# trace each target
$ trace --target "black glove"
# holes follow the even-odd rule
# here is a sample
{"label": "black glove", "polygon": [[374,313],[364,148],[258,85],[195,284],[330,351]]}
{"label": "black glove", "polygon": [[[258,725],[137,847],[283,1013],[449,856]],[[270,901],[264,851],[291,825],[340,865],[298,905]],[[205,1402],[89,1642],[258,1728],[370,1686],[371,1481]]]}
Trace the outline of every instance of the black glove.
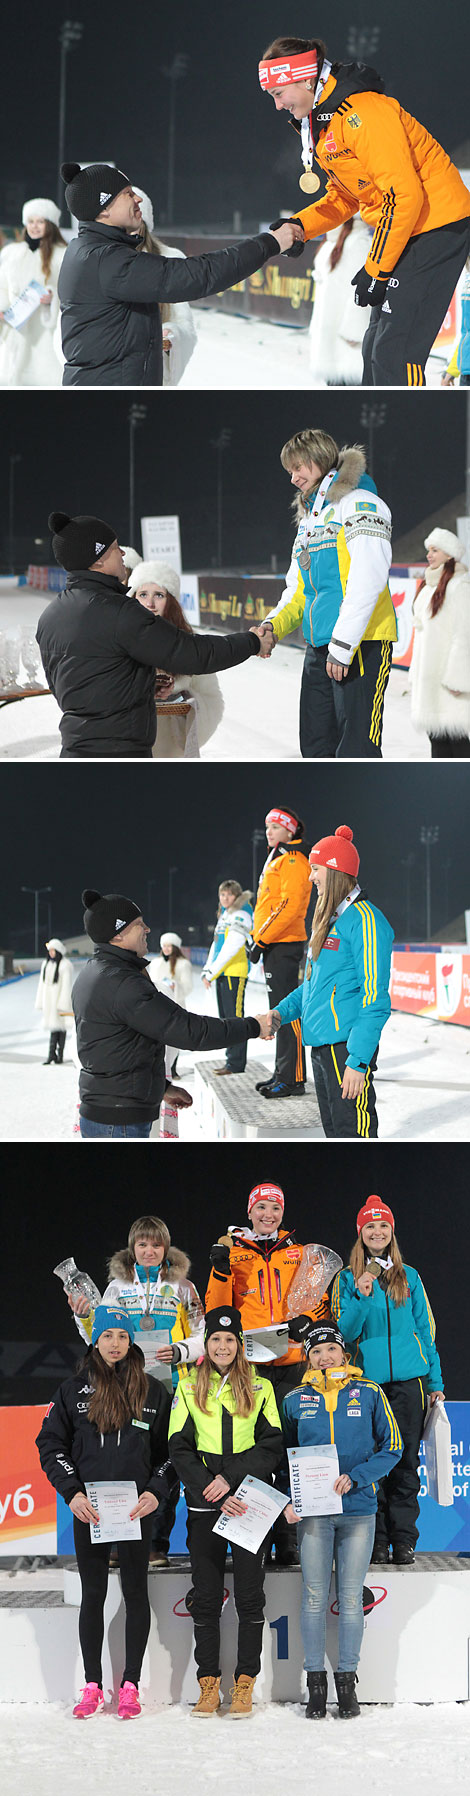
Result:
{"label": "black glove", "polygon": [[305,1337],[308,1333],[312,1326],[312,1318],[303,1312],[299,1316],[289,1320],[288,1327],[289,1339],[298,1344],[302,1345]]}
{"label": "black glove", "polygon": [[247,949],[247,955],[251,964],[257,964],[262,955],[262,946],[255,942]]}
{"label": "black glove", "polygon": [[222,1276],[230,1276],[230,1249],[226,1244],[217,1242],[212,1245],[210,1252],[210,1262],[216,1273]]}
{"label": "black glove", "polygon": [[389,277],[387,276],[383,279],[377,279],[369,274],[363,266],[356,274],[351,283],[355,290],[355,303],[359,306],[380,306],[384,302]]}
{"label": "black glove", "polygon": [[[304,238],[293,243],[290,249],[280,252],[289,257],[298,257],[303,254],[305,246],[305,239]],[[278,219],[268,228],[272,231],[280,229],[282,225],[288,222],[302,223],[300,219],[291,216],[289,219]]]}

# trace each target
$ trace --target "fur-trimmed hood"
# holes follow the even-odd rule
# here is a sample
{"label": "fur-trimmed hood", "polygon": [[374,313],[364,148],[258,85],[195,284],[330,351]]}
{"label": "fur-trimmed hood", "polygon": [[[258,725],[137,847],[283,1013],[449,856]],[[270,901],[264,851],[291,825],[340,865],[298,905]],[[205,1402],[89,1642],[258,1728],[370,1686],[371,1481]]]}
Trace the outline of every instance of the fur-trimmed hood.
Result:
{"label": "fur-trimmed hood", "polygon": [[[366,458],[364,450],[359,444],[343,448],[339,453],[338,474],[334,487],[334,504],[338,503],[358,487],[360,479],[366,470]],[[300,492],[297,492],[292,507],[297,520],[300,521],[308,510],[308,503]]]}
{"label": "fur-trimmed hood", "polygon": [[[115,1279],[125,1283],[132,1284],[135,1262],[134,1257],[128,1247],[115,1253],[111,1258],[108,1264],[109,1279]],[[190,1257],[171,1244],[168,1255],[168,1266],[169,1276],[175,1280],[187,1278],[190,1268]]]}

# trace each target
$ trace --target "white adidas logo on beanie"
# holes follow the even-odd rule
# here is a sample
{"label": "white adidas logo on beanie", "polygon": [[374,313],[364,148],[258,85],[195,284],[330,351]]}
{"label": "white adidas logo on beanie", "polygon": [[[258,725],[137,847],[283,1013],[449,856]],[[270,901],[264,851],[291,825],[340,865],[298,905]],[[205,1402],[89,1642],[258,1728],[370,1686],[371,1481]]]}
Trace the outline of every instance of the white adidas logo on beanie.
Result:
{"label": "white adidas logo on beanie", "polygon": [[104,543],[96,542],[95,545],[95,551],[97,555],[99,553],[106,548]]}
{"label": "white adidas logo on beanie", "polygon": [[100,203],[103,204],[111,199],[111,192],[100,192]]}

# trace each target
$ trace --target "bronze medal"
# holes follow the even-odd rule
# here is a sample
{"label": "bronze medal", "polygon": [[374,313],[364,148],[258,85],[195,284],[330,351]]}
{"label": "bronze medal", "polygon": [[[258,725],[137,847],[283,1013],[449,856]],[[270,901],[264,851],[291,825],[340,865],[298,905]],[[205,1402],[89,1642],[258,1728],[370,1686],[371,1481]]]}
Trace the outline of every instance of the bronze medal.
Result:
{"label": "bronze medal", "polygon": [[371,1258],[367,1264],[366,1270],[374,1277],[380,1277],[383,1269],[379,1262],[375,1258]]}
{"label": "bronze medal", "polygon": [[320,186],[320,178],[313,169],[305,169],[299,180],[299,185],[302,191],[309,193],[316,192]]}

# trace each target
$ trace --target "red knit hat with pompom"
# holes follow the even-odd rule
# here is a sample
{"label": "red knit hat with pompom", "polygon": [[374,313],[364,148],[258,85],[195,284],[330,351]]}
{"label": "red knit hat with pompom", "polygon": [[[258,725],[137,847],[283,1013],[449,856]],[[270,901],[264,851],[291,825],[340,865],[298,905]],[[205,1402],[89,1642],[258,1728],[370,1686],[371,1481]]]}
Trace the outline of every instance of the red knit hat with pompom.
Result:
{"label": "red knit hat with pompom", "polygon": [[313,845],[309,855],[310,866],[319,865],[331,868],[335,871],[340,871],[353,877],[357,876],[360,862],[360,857],[353,843],[353,832],[350,827],[345,825],[338,827],[334,835],[323,838]]}

